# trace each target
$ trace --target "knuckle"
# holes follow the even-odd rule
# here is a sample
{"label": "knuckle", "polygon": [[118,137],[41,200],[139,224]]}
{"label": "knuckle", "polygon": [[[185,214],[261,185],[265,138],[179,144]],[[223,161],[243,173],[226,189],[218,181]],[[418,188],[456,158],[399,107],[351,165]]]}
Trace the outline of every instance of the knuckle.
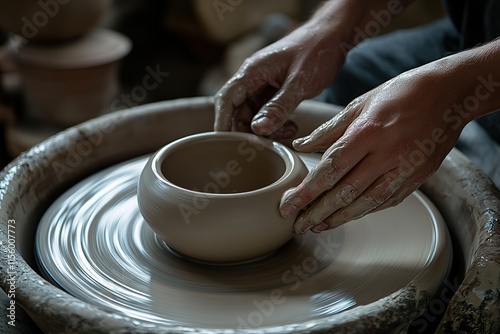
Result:
{"label": "knuckle", "polygon": [[321,223],[325,218],[329,216],[332,212],[331,208],[330,208],[322,203],[322,200],[318,201],[314,206],[309,209],[308,210],[307,214],[307,218],[312,225],[316,225]]}
{"label": "knuckle", "polygon": [[387,201],[391,194],[387,191],[385,191],[381,193],[374,193],[364,197],[363,199],[367,202],[369,206],[377,207],[381,205]]}
{"label": "knuckle", "polygon": [[342,186],[338,192],[333,193],[330,197],[331,197],[329,201],[331,206],[336,209],[336,210],[347,206],[353,202],[358,196],[358,189],[351,184],[347,184]]}
{"label": "knuckle", "polygon": [[245,58],[243,62],[238,71],[238,73],[250,73],[256,69],[257,68],[257,64],[261,63],[261,59],[263,58],[258,55],[252,55],[252,56]]}
{"label": "knuckle", "polygon": [[290,107],[286,102],[281,99],[276,99],[268,102],[265,106],[265,110],[264,112],[269,116],[275,117],[275,118],[279,119],[283,119],[283,120],[288,118],[288,111]]}
{"label": "knuckle", "polygon": [[329,207],[335,210],[345,207],[352,203],[358,196],[358,189],[351,184],[347,184],[342,186],[338,192],[333,191],[327,194],[324,198],[324,205]]}
{"label": "knuckle", "polygon": [[343,200],[347,204],[351,203],[354,199],[358,197],[358,188],[352,184],[347,184],[342,187],[342,188],[340,192],[340,196]]}
{"label": "knuckle", "polygon": [[328,189],[332,188],[340,179],[345,173],[345,169],[339,168],[339,157],[334,154],[329,154],[326,158],[322,159],[323,163],[321,166],[321,173],[322,181],[327,185]]}
{"label": "knuckle", "polygon": [[335,185],[338,178],[339,170],[334,163],[334,159],[329,157],[330,158],[322,159],[314,169],[314,174],[318,179],[319,184],[325,186],[323,187],[327,189],[331,189]]}
{"label": "knuckle", "polygon": [[361,95],[356,98],[349,103],[348,104],[345,108],[344,110],[349,110],[357,107],[364,102],[365,98],[365,95]]}

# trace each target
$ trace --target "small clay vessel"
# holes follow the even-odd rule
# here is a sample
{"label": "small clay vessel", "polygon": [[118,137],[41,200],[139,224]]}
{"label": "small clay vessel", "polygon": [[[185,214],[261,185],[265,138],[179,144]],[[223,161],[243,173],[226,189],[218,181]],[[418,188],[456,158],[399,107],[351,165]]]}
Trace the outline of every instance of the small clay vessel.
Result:
{"label": "small clay vessel", "polygon": [[109,29],[96,29],[84,37],[66,42],[56,43],[41,43],[29,42],[24,45],[13,55],[22,77],[24,94],[28,111],[34,116],[55,125],[66,127],[74,125],[108,112],[113,111],[113,103],[119,91],[118,75],[119,61],[131,50],[131,41],[125,36]]}
{"label": "small clay vessel", "polygon": [[299,184],[307,173],[307,168],[300,158],[284,145],[252,134],[232,132],[208,132],[185,137],[166,145],[151,157],[142,172],[138,187],[138,200],[139,208],[146,222],[170,248],[186,257],[205,262],[239,262],[259,258],[277,249],[293,237],[292,227],[295,216],[285,219],[279,213],[279,202],[284,191]]}
{"label": "small clay vessel", "polygon": [[49,0],[45,1],[29,0],[18,0],[14,1],[0,0],[0,26],[7,31],[21,36],[27,40],[49,42],[64,41],[80,37],[84,35],[97,26],[112,4],[112,0]]}

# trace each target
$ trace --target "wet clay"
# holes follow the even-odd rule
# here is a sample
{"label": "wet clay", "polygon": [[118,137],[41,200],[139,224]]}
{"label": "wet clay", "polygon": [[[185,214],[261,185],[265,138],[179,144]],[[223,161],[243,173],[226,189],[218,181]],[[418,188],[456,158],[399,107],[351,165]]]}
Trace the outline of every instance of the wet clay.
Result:
{"label": "wet clay", "polygon": [[283,219],[278,210],[281,196],[284,191],[298,184],[307,175],[307,169],[303,162],[292,151],[281,144],[248,133],[220,132],[211,132],[186,137],[168,145],[152,156],[142,172],[138,187],[138,199],[139,207],[144,218],[151,227],[166,244],[174,250],[190,258],[208,262],[239,262],[261,257],[275,250],[292,238],[292,226],[296,215]]}

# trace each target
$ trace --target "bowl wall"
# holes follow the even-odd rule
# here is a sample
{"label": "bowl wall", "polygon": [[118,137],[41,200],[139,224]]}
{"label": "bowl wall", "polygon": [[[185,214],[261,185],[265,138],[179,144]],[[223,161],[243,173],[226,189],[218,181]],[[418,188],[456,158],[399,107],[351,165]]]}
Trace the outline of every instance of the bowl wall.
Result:
{"label": "bowl wall", "polygon": [[283,192],[299,184],[307,173],[307,168],[299,158],[283,145],[248,134],[229,133],[206,133],[184,138],[165,147],[152,156],[141,174],[138,189],[138,204],[144,218],[160,238],[172,249],[188,257],[207,262],[237,262],[249,260],[263,256],[275,250],[292,238],[295,216],[285,219],[279,214],[279,203]]}
{"label": "bowl wall", "polygon": [[223,138],[206,138],[192,142],[187,142],[170,150],[162,157],[158,170],[166,180],[182,188],[204,193],[215,193],[226,194],[248,192],[268,186],[282,178],[286,170],[286,162],[282,159],[287,159],[288,155],[281,155],[272,149],[256,142],[252,142],[246,138]]}

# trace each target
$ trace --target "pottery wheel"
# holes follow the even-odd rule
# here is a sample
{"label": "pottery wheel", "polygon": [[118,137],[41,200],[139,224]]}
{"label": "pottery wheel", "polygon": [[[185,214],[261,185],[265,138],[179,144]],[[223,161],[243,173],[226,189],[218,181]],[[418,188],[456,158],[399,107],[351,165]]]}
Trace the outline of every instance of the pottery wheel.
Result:
{"label": "pottery wheel", "polygon": [[[143,220],[136,203],[136,185],[147,157],[141,157],[103,170],[74,185],[52,204],[40,222],[36,240],[36,251],[40,269],[49,280],[81,300],[136,319],[162,324],[208,328],[234,328],[279,326],[325,318],[360,305],[365,305],[381,299],[410,284],[419,284],[423,282],[436,290],[445,278],[451,261],[448,234],[442,218],[426,197],[417,191],[396,207],[372,214],[331,231],[297,237],[273,254],[252,263],[227,266],[216,266],[191,262],[172,253],[155,235]],[[300,155],[309,168],[318,161],[320,155]]]}

